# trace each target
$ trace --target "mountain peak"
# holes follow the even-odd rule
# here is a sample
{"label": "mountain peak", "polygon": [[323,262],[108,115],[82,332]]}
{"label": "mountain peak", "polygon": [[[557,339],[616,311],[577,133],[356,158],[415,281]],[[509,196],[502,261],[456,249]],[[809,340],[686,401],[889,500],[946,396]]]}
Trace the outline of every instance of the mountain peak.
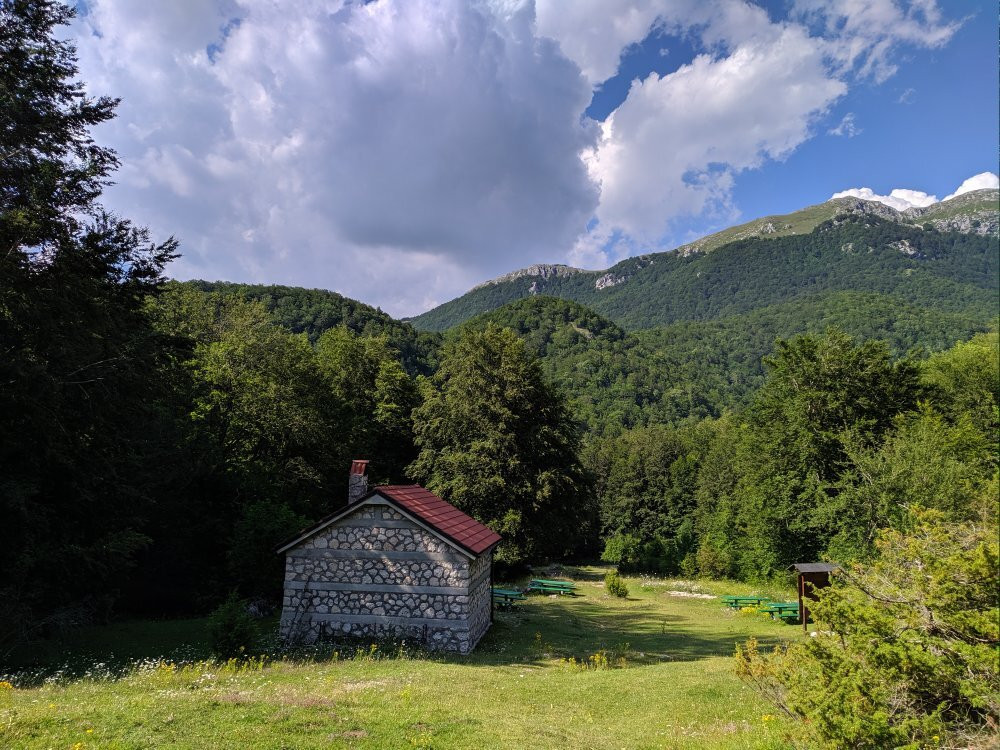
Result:
{"label": "mountain peak", "polygon": [[558,277],[567,277],[586,272],[585,270],[562,264],[535,264],[524,268],[520,269],[484,282],[474,287],[471,291],[485,287],[515,280],[520,278],[535,277],[545,280]]}

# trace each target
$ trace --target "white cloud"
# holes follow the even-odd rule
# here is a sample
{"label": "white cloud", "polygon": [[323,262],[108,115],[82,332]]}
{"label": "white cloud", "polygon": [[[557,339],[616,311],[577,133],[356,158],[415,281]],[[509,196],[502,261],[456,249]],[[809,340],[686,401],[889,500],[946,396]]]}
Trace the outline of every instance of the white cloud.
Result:
{"label": "white cloud", "polygon": [[[872,201],[877,201],[901,211],[911,207],[926,207],[939,202],[936,196],[921,191],[908,189],[894,189],[887,195],[876,194],[872,189],[865,187],[850,189],[833,194],[830,200],[843,197],[855,197]],[[992,172],[984,172],[964,180],[956,191],[941,200],[947,200],[971,191],[981,189],[1000,189],[1000,178]]]}
{"label": "white cloud", "polygon": [[832,128],[827,131],[828,135],[841,136],[852,138],[864,131],[856,125],[856,119],[854,113],[847,113],[836,127]]}
{"label": "white cloud", "polygon": [[633,82],[627,99],[605,124],[600,145],[586,156],[592,177],[601,185],[601,202],[597,213],[603,233],[623,232],[642,245],[654,244],[674,217],[712,212],[727,214],[734,174],[761,165],[765,159],[782,159],[810,136],[812,122],[846,91],[846,84],[827,75],[822,52],[798,26],[770,29],[767,37],[743,42],[725,56],[702,55],[670,74]]}
{"label": "white cloud", "polygon": [[934,48],[947,43],[960,26],[962,22],[945,20],[935,0],[793,0],[793,17],[811,25],[829,41],[830,53],[838,62],[844,72],[854,70],[859,76],[881,82],[895,73],[898,67],[892,55],[901,45],[909,45]]}
{"label": "white cloud", "polygon": [[580,68],[584,76],[594,85],[611,77],[616,73],[622,52],[630,45],[644,39],[663,10],[665,4],[657,0],[539,0],[536,4],[536,26],[538,35],[558,40],[562,52]]}
{"label": "white cloud", "polygon": [[937,202],[936,196],[919,191],[907,189],[893,189],[889,195],[878,195],[871,188],[864,187],[862,188],[854,188],[839,192],[831,196],[831,200],[843,197],[856,197],[866,200],[880,202],[897,210],[902,211],[912,207],[925,207]]}
{"label": "white cloud", "polygon": [[510,4],[500,13],[459,0],[445,2],[301,3],[292,14],[284,3],[255,0],[232,3],[162,3],[149,7],[124,0],[97,0],[77,23],[82,76],[92,91],[123,96],[118,118],[97,136],[117,147],[125,164],[105,202],[160,234],[179,233],[184,257],[171,269],[176,275],[313,283],[378,303],[395,313],[414,312],[429,298],[447,297],[482,278],[570,247],[596,208],[597,193],[578,154],[593,144],[598,131],[579,117],[591,98],[588,84],[552,41],[534,37],[532,7]]}
{"label": "white cloud", "polygon": [[557,40],[563,53],[578,66],[591,84],[598,84],[616,74],[621,54],[631,45],[641,42],[655,29],[667,34],[684,35],[695,34],[700,42],[708,46],[736,44],[765,34],[775,29],[764,10],[743,0],[536,0],[537,34]]}
{"label": "white cloud", "polygon": [[996,189],[1000,188],[1000,179],[997,174],[990,172],[985,172],[976,175],[965,180],[956,191],[942,199],[947,200],[971,191],[981,189]]}
{"label": "white cloud", "polygon": [[[673,220],[694,217],[733,218],[732,190],[739,173],[785,157],[827,125],[821,120],[857,76],[880,79],[892,70],[893,51],[902,44],[933,46],[945,43],[955,26],[942,20],[933,0],[914,0],[904,7],[889,0],[799,0],[790,21],[774,22],[760,6],[743,0],[394,0],[303,0],[293,8],[277,0],[89,0],[75,27],[83,79],[92,93],[122,96],[119,118],[101,127],[96,138],[118,149],[124,165],[104,200],[110,207],[163,235],[178,234],[184,256],[171,270],[175,275],[322,286],[381,306],[395,314],[410,314],[461,292],[485,278],[530,263],[569,258],[591,267],[656,245]],[[594,87],[615,74],[623,51],[655,30],[686,39],[699,53],[670,74],[633,81],[626,100],[602,126],[583,117]],[[857,129],[850,115],[830,132]]]}
{"label": "white cloud", "polygon": [[[615,71],[622,48],[643,39],[653,30],[685,37],[706,51],[668,75],[633,81],[625,102],[605,121],[600,143],[584,155],[592,178],[602,188],[597,227],[576,242],[569,258],[592,265],[656,247],[675,220],[698,216],[724,223],[739,214],[730,197],[739,172],[782,159],[815,134],[817,125],[856,77],[883,80],[894,71],[895,50],[904,45],[939,46],[950,38],[958,24],[944,22],[934,0],[917,0],[905,6],[890,0],[806,0],[796,3],[789,22],[774,22],[760,6],[738,0],[679,0],[631,4],[621,23],[600,23],[594,6],[618,8],[622,3],[540,1],[538,30],[558,40],[561,48],[596,83]],[[826,132],[849,137],[862,133],[852,112]]]}

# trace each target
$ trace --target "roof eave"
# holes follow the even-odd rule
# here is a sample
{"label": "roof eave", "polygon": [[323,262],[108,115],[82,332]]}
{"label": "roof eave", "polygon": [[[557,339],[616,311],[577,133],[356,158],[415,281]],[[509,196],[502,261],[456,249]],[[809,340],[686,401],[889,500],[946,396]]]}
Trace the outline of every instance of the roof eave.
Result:
{"label": "roof eave", "polygon": [[275,548],[275,554],[282,554],[346,516],[375,496],[388,503],[410,520],[434,535],[464,555],[472,559],[484,554],[501,540],[495,543],[481,552],[477,553],[418,517],[389,495],[380,493],[377,487],[339,511],[324,518],[301,532],[293,539]]}

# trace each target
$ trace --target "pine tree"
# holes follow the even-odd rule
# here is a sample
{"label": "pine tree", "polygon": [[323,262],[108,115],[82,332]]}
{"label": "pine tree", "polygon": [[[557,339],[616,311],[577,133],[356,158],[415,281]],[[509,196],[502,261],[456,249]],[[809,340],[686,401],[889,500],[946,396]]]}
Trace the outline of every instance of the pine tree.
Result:
{"label": "pine tree", "polygon": [[118,162],[113,150],[94,144],[88,131],[113,116],[116,99],[87,97],[78,79],[74,46],[55,37],[56,28],[72,19],[73,10],[54,0],[5,0],[0,3],[0,530],[0,598],[7,603],[0,614],[0,641],[23,631],[29,624],[109,604],[134,551],[143,544],[142,517],[158,472],[155,459],[161,440],[157,390],[163,348],[150,327],[143,303],[160,285],[163,266],[176,254],[174,241],[152,246],[145,231],[104,212],[96,201]]}

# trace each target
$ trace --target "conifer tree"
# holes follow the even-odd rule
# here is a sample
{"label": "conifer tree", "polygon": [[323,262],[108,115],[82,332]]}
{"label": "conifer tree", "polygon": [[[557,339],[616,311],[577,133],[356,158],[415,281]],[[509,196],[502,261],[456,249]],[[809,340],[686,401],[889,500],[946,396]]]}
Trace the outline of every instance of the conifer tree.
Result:
{"label": "conifer tree", "polygon": [[57,37],[58,27],[69,23],[74,10],[54,0],[3,0],[0,4],[0,529],[4,530],[0,553],[0,640],[22,633],[26,625],[108,605],[134,552],[145,541],[140,522],[162,469],[154,459],[162,438],[155,396],[162,349],[148,322],[143,301],[159,287],[163,266],[176,254],[174,241],[151,246],[145,231],[103,211],[97,200],[118,162],[113,150],[94,144],[89,129],[113,117],[116,99],[88,97],[78,79],[74,45]]}

